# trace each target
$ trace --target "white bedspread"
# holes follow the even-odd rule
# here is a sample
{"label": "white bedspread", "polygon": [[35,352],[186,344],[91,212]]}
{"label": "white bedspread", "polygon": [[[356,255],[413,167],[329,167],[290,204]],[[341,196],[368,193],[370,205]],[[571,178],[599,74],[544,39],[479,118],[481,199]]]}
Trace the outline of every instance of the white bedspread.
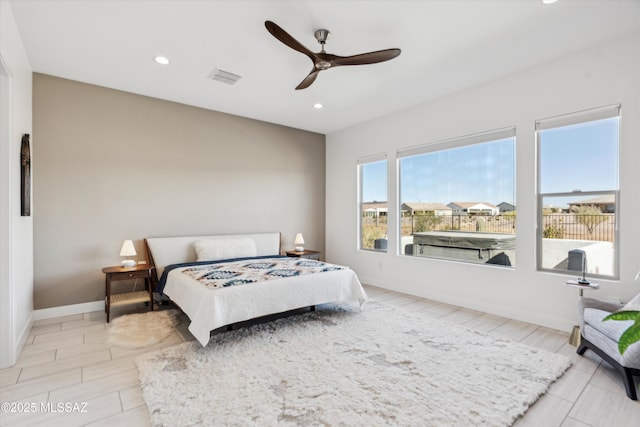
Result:
{"label": "white bedspread", "polygon": [[357,302],[361,305],[366,301],[367,296],[355,273],[348,268],[332,271],[271,280],[262,284],[248,284],[215,289],[205,286],[181,271],[190,267],[173,269],[168,275],[164,293],[186,313],[191,321],[189,330],[204,347],[208,344],[210,331],[226,325],[266,315],[283,312],[303,307],[327,303],[350,302]]}

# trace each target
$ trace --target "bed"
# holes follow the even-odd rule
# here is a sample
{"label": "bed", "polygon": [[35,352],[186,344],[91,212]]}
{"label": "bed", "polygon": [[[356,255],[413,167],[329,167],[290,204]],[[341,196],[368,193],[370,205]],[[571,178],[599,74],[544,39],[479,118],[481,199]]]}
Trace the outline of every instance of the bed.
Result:
{"label": "bed", "polygon": [[156,284],[156,291],[169,297],[190,319],[189,331],[205,347],[209,341],[211,331],[220,327],[259,317],[327,303],[365,303],[367,296],[355,273],[347,267],[306,259],[280,256],[280,232],[231,235],[216,235],[145,238],[149,261],[154,269],[153,279]]}

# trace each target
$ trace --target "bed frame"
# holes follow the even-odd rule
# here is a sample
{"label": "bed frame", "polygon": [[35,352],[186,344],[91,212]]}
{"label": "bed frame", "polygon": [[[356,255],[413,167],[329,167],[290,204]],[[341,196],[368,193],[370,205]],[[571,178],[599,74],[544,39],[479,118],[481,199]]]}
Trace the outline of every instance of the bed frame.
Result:
{"label": "bed frame", "polygon": [[[163,293],[190,318],[189,330],[202,345],[206,346],[209,341],[211,331],[226,326],[228,330],[234,324],[310,307],[312,311],[316,305],[330,303],[357,302],[362,306],[368,297],[355,273],[348,268],[325,271],[318,275],[313,274],[269,280],[268,285],[256,286],[231,286],[213,291],[180,273],[178,268],[170,273]],[[281,236],[279,232],[247,234],[149,238],[145,239],[150,265],[153,269],[152,279],[156,284],[168,265],[195,262],[197,258],[193,243],[203,240],[251,238],[255,243],[257,257],[281,256]]]}
{"label": "bed frame", "polygon": [[258,256],[277,255],[282,254],[281,247],[281,233],[277,232],[268,232],[266,233],[236,234],[232,235],[211,235],[168,237],[158,237],[145,239],[145,245],[149,262],[152,269],[152,281],[155,287],[164,270],[167,265],[190,262],[196,262],[196,255],[193,245],[196,241],[202,240],[221,239],[237,237],[244,237],[254,239]]}

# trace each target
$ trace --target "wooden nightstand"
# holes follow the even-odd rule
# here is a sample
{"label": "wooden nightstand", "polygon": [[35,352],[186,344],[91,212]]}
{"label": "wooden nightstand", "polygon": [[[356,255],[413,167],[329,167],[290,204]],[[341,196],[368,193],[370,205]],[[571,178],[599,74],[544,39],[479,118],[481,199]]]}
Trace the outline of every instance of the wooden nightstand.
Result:
{"label": "wooden nightstand", "polygon": [[[148,302],[151,310],[153,311],[153,289],[151,283],[151,267],[148,265],[140,265],[133,267],[127,267],[115,266],[102,268],[102,271],[105,275],[105,308],[107,323],[110,321],[110,311],[111,307],[116,307],[143,302]],[[133,279],[144,279],[145,291],[137,291],[115,294],[111,294],[111,281],[131,280]]]}
{"label": "wooden nightstand", "polygon": [[293,250],[295,251],[286,251],[286,255],[289,257],[294,257],[310,259],[319,261],[321,252],[312,250],[297,251]]}

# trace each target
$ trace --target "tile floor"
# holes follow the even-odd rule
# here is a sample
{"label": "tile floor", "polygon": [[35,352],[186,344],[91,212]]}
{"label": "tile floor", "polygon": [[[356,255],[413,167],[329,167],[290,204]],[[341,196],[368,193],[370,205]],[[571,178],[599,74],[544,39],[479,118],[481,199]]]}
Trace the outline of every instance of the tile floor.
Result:
{"label": "tile floor", "polygon": [[[106,343],[108,326],[103,311],[36,321],[16,366],[0,370],[0,402],[13,402],[13,408],[35,408],[37,412],[23,413],[0,412],[0,426],[150,426],[150,419],[141,391],[134,359],[137,355],[152,349],[174,345],[192,338],[186,328],[188,321],[184,319],[174,334],[156,346],[135,351],[110,346]],[[473,329],[572,357],[573,365],[523,417],[516,422],[516,426],[572,427],[585,426],[601,427],[618,426],[638,427],[640,423],[640,401],[632,401],[626,397],[621,379],[616,372],[598,357],[588,350],[584,357],[575,355],[575,347],[568,344],[568,333],[373,287],[365,286],[369,296],[373,299],[420,312],[427,316],[465,325]],[[146,309],[142,306],[118,309],[112,314],[114,318],[120,315]]]}

